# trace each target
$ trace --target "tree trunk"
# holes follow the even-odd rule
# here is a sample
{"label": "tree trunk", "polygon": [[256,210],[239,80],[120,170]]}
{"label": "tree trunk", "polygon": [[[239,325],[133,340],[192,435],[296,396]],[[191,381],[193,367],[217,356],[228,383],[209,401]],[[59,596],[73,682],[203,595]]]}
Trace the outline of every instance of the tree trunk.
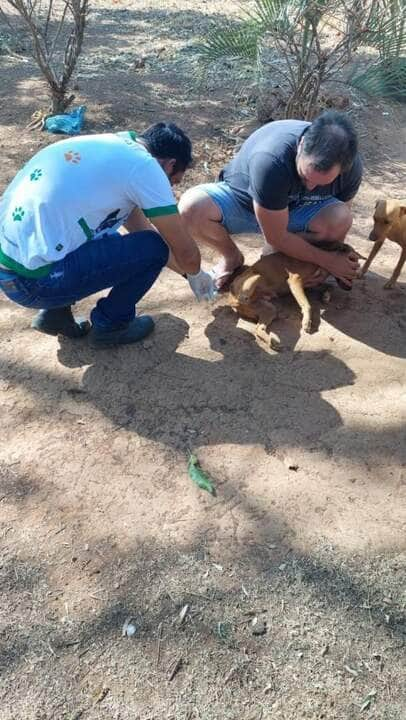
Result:
{"label": "tree trunk", "polygon": [[67,109],[74,99],[74,95],[67,96],[67,92],[60,89],[51,88],[52,102],[52,114],[63,114]]}

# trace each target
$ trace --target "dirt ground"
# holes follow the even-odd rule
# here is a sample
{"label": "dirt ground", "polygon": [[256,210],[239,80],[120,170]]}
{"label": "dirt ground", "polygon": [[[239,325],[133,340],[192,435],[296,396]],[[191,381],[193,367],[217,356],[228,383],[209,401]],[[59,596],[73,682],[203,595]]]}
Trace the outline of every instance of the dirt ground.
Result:
{"label": "dirt ground", "polygon": [[[382,289],[397,259],[399,249],[387,243],[366,278],[347,294],[336,288],[314,335],[300,336],[300,318],[293,302],[280,300],[280,318],[275,325],[286,348],[282,353],[268,352],[255,342],[252,324],[237,320],[220,297],[213,306],[197,304],[185,283],[166,270],[139,308],[157,318],[156,332],[139,346],[95,352],[83,341],[63,341],[34,333],[29,327],[33,314],[0,298],[0,405],[2,436],[0,451],[0,720],[322,720],[404,720],[406,716],[406,304],[406,270],[395,290]],[[227,72],[199,87],[191,80],[196,56],[194,45],[221,13],[232,22],[236,7],[207,0],[103,1],[92,3],[88,33],[76,85],[77,101],[87,105],[87,132],[140,128],[160,118],[171,118],[187,128],[194,142],[196,162],[183,187],[213,178],[235,148],[231,128],[253,114],[250,106],[235,99],[235,85]],[[356,200],[352,244],[365,255],[371,247],[367,239],[375,199],[382,195],[405,196],[406,139],[404,106],[352,97],[352,115],[358,129],[366,168],[365,182]],[[46,105],[46,95],[33,64],[22,56],[0,56],[0,188],[4,187],[24,161],[42,145],[58,138],[24,129],[33,111]],[[187,476],[187,456],[193,449],[217,486],[216,499],[198,489]],[[258,255],[256,240],[247,236],[242,243],[248,261]],[[123,637],[121,628],[130,617],[135,634]],[[94,300],[80,302],[80,311],[87,315]]]}

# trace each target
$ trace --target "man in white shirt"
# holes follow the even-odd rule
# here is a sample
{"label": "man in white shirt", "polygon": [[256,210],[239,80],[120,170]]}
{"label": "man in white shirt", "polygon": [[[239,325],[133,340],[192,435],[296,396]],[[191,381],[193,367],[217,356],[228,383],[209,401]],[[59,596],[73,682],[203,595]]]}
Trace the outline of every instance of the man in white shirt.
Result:
{"label": "man in white shirt", "polygon": [[[104,346],[137,342],[152,331],[154,323],[150,316],[136,317],[135,306],[155,281],[163,267],[168,263],[186,276],[197,299],[210,299],[213,294],[213,280],[200,268],[200,250],[185,229],[179,215],[171,185],[179,182],[192,160],[190,139],[173,123],[156,123],[139,137],[133,131],[70,138],[53,144],[38,152],[20,171],[0,199],[0,287],[11,300],[26,307],[41,308],[31,326],[47,334],[79,337],[89,333],[93,346]],[[107,296],[99,300],[91,313],[91,323],[74,320],[71,309],[73,302],[106,288],[112,288]]]}

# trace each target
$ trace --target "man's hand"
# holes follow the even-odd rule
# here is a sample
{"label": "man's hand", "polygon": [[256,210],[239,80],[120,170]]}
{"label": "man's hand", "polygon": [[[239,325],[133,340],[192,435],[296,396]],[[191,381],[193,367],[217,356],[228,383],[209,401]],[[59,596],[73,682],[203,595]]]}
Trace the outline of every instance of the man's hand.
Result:
{"label": "man's hand", "polygon": [[190,286],[194,294],[198,301],[203,300],[211,300],[215,297],[216,291],[213,278],[210,274],[202,270],[195,274],[187,274],[187,278]]}
{"label": "man's hand", "polygon": [[346,286],[351,287],[353,281],[357,276],[359,265],[358,256],[354,253],[345,254],[341,253],[333,252],[328,254],[329,257],[325,258],[324,266],[329,272],[332,275],[343,282]]}

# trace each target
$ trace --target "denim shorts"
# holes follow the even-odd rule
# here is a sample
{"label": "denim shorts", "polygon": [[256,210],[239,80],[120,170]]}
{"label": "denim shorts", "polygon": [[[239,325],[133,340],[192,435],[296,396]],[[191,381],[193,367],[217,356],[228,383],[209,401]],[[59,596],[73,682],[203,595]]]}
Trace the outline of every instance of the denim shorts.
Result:
{"label": "denim shorts", "polygon": [[[206,192],[219,208],[222,214],[222,224],[230,234],[263,234],[254,213],[243,207],[237,200],[233,191],[228,184],[223,181],[202,184],[197,187]],[[305,202],[289,209],[288,231],[292,233],[307,232],[310,221],[323,209],[331,205],[342,202],[330,196],[322,200],[313,202]]]}

